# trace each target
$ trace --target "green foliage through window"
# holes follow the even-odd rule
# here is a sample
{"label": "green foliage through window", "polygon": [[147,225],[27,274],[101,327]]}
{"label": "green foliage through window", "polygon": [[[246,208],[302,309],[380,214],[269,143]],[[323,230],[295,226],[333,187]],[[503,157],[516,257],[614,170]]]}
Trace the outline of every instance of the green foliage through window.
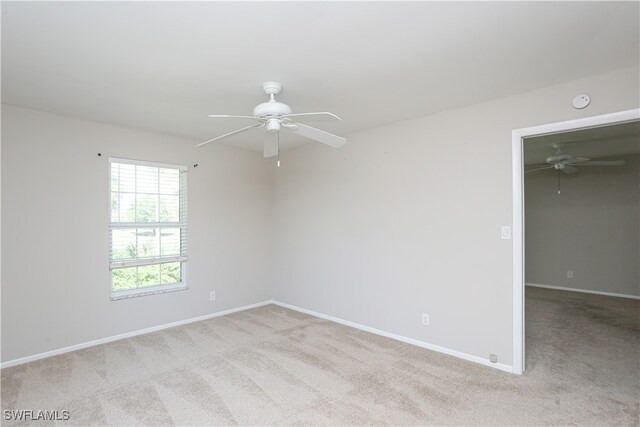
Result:
{"label": "green foliage through window", "polygon": [[186,259],[186,189],[186,171],[180,167],[157,167],[146,164],[134,164],[129,161],[117,162],[111,160],[110,175],[110,204],[111,208],[110,251],[112,292],[115,292],[182,283],[184,263]]}

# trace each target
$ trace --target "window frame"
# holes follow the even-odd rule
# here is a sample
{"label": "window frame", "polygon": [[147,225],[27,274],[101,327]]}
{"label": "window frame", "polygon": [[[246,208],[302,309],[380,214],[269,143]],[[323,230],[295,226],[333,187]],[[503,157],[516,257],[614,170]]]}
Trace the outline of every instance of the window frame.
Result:
{"label": "window frame", "polygon": [[[187,282],[187,268],[188,254],[186,241],[187,237],[187,186],[187,176],[188,166],[116,157],[108,157],[109,200],[108,204],[109,226],[108,230],[109,246],[109,287],[110,299],[113,301],[188,289]],[[177,222],[112,222],[112,167],[113,163],[167,169],[174,169],[179,171],[179,179],[178,202],[179,217]],[[180,235],[180,254],[175,256],[160,257],[122,261],[116,261],[112,260],[113,252],[113,231],[128,228],[158,229],[159,231],[163,228],[178,228]],[[181,281],[177,283],[160,284],[118,291],[113,291],[113,270],[123,268],[162,264],[180,262],[181,273]],[[138,194],[137,189],[134,194]]]}

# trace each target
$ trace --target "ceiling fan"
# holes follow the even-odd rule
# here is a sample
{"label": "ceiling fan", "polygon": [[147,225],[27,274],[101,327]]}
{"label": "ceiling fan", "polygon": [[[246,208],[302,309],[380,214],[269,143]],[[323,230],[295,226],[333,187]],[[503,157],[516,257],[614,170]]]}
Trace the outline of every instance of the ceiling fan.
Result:
{"label": "ceiling fan", "polygon": [[589,166],[620,166],[625,165],[625,161],[621,160],[594,160],[584,157],[575,157],[569,154],[562,153],[562,148],[563,144],[555,143],[552,145],[556,150],[556,154],[550,156],[545,159],[546,163],[544,164],[530,165],[530,169],[525,170],[525,173],[548,169],[554,169],[569,174],[578,172],[578,167]]}
{"label": "ceiling fan", "polygon": [[279,133],[282,129],[336,148],[341,147],[346,143],[346,138],[341,137],[313,127],[297,122],[297,120],[307,120],[325,119],[341,121],[340,117],[328,112],[293,113],[289,106],[275,100],[275,96],[282,90],[282,84],[275,82],[265,82],[262,86],[263,91],[270,96],[269,100],[256,106],[253,111],[253,116],[233,115],[211,115],[207,117],[217,118],[250,119],[258,123],[224,134],[198,144],[197,147],[257,128],[264,128],[266,133],[263,150],[264,158],[279,155]]}

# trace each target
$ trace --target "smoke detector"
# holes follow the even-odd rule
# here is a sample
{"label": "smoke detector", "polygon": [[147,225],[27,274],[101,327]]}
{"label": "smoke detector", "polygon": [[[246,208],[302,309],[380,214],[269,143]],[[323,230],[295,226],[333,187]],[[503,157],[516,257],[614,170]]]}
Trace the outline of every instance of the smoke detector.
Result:
{"label": "smoke detector", "polygon": [[587,107],[590,103],[590,96],[586,94],[580,94],[573,99],[572,104],[575,109],[582,109]]}

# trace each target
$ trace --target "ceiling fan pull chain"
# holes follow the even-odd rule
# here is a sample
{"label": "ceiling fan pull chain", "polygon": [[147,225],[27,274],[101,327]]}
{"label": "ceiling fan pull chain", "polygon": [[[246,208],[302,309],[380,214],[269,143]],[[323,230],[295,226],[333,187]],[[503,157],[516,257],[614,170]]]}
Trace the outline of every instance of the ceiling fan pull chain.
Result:
{"label": "ceiling fan pull chain", "polygon": [[279,169],[280,165],[280,156],[279,139],[279,133],[281,132],[278,132],[277,135],[277,166]]}
{"label": "ceiling fan pull chain", "polygon": [[556,172],[557,176],[557,194],[560,195],[561,193],[561,188],[560,179],[561,179],[560,175],[560,171],[558,171]]}

